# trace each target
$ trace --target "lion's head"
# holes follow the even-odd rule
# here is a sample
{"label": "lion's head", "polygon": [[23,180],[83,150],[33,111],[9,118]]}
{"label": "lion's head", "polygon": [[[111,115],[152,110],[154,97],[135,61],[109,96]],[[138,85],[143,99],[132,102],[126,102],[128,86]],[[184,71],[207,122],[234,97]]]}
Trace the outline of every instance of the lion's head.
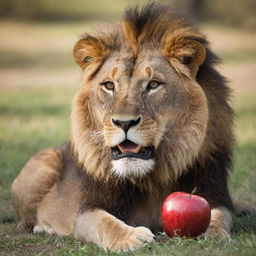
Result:
{"label": "lion's head", "polygon": [[[79,163],[94,177],[106,179],[114,175],[123,178],[133,178],[154,177],[163,182],[167,182],[178,177],[199,155],[202,150],[206,152],[208,148],[215,146],[214,135],[206,143],[207,128],[211,134],[209,127],[209,98],[213,97],[202,84],[209,84],[212,78],[210,74],[214,68],[210,68],[214,61],[209,50],[206,38],[197,29],[181,20],[174,19],[170,11],[156,5],[150,4],[140,11],[136,9],[127,10],[122,23],[114,26],[105,27],[93,35],[84,34],[74,47],[74,58],[83,70],[81,88],[74,98],[72,113],[71,142]],[[200,70],[204,66],[208,74],[204,76]],[[208,76],[208,81],[203,80]]]}

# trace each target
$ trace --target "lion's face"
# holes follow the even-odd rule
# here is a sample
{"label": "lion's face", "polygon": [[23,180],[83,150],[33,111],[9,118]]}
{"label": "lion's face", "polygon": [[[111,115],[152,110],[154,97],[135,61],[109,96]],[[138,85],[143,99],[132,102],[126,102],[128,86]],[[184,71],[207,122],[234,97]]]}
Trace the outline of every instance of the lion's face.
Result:
{"label": "lion's face", "polygon": [[[86,96],[79,95],[79,101],[75,104],[88,104],[89,108],[79,108],[72,113],[75,121],[77,116],[86,116],[90,115],[93,120],[93,128],[97,135],[102,135],[102,140],[97,141],[98,152],[100,147],[105,150],[104,157],[109,156],[108,160],[111,164],[111,172],[121,177],[143,177],[157,165],[160,158],[164,158],[172,164],[177,170],[182,168],[191,162],[193,157],[197,155],[205,135],[207,119],[207,106],[204,93],[195,78],[198,67],[203,61],[205,56],[205,49],[198,42],[182,41],[177,50],[177,56],[172,57],[169,47],[154,48],[142,47],[136,55],[129,47],[122,47],[117,50],[110,51],[104,42],[93,37],[79,40],[74,50],[75,59],[84,70],[84,77],[85,87],[81,94],[85,92]],[[78,127],[78,131],[73,130],[78,144],[86,143],[85,139],[76,135],[84,136],[90,127],[86,125],[79,125],[75,124],[74,127]],[[85,155],[78,151],[78,159],[87,158],[89,149]],[[183,47],[187,51],[180,51],[179,47]],[[88,161],[87,168],[91,165]],[[186,161],[182,159],[186,155]],[[167,36],[166,41],[170,40]]]}
{"label": "lion's face", "polygon": [[146,52],[148,53],[139,55],[136,60],[131,56],[124,54],[125,57],[120,57],[120,54],[114,55],[105,61],[100,70],[91,82],[90,98],[94,111],[94,117],[96,118],[98,129],[102,130],[104,135],[104,143],[106,147],[111,148],[113,171],[120,176],[126,176],[132,174],[142,176],[152,169],[155,163],[155,156],[158,152],[158,145],[167,137],[181,127],[188,117],[189,113],[189,105],[186,87],[183,80],[172,67],[165,58],[157,52]]}

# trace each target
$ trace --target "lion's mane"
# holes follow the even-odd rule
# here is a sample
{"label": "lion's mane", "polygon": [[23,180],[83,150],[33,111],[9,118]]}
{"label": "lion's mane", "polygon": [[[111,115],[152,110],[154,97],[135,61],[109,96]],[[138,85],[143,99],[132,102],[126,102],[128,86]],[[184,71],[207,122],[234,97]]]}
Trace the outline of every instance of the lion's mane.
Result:
{"label": "lion's mane", "polygon": [[[103,46],[98,49],[93,49],[97,58],[95,64],[88,76],[84,77],[81,88],[75,96],[72,107],[72,119],[70,140],[73,152],[80,166],[96,180],[107,182],[110,180],[118,182],[118,178],[111,173],[111,157],[110,150],[104,146],[104,138],[97,129],[94,119],[93,102],[89,99],[90,82],[93,78],[93,75],[108,56],[109,51],[120,49],[123,44],[132,51],[135,58],[139,52],[141,44],[159,42],[167,39],[169,45],[175,44],[182,52],[184,39],[191,39],[202,44],[206,50],[206,58],[197,73],[196,80],[205,94],[205,98],[199,98],[196,90],[190,93],[191,108],[188,114],[192,117],[189,125],[173,132],[172,139],[168,139],[168,135],[164,137],[158,149],[156,156],[156,168],[145,177],[132,181],[147,190],[153,189],[158,186],[166,186],[172,184],[173,190],[178,189],[186,191],[191,191],[195,185],[209,200],[216,196],[220,203],[232,208],[231,200],[223,190],[227,190],[226,181],[232,161],[233,133],[233,113],[229,103],[230,90],[226,84],[226,80],[216,71],[215,66],[218,62],[218,58],[211,50],[205,36],[195,27],[181,19],[177,19],[169,10],[151,3],[140,11],[136,9],[127,9],[122,23],[114,26],[106,27],[96,33],[96,37],[107,46],[107,50]],[[163,55],[174,54],[166,49],[162,48]],[[201,111],[201,107],[206,103],[208,111]],[[206,123],[199,122],[203,116]],[[172,36],[167,38],[167,34]],[[155,44],[156,49],[159,44]],[[216,186],[210,189],[212,185]]]}

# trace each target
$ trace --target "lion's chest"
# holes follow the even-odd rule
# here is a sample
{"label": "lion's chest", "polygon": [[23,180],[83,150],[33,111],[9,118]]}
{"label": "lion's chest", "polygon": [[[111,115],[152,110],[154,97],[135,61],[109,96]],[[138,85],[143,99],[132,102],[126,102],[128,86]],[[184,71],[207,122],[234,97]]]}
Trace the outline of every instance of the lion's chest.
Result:
{"label": "lion's chest", "polygon": [[97,182],[88,175],[84,175],[82,184],[83,188],[81,198],[82,198],[80,210],[99,208],[104,210],[127,223],[128,225],[135,226],[144,226],[149,228],[153,231],[161,231],[161,206],[164,198],[162,194],[166,194],[164,193],[157,192],[153,195],[147,191],[143,191],[134,184],[127,181],[118,183],[115,181],[110,181],[107,183],[101,182]]}
{"label": "lion's chest", "polygon": [[153,198],[149,196],[147,196],[143,201],[143,199],[138,202],[134,206],[130,213],[130,217],[128,221],[127,220],[127,224],[134,226],[143,226],[148,227],[151,231],[156,232],[162,231],[161,212],[161,204],[162,200],[157,200],[157,201]]}

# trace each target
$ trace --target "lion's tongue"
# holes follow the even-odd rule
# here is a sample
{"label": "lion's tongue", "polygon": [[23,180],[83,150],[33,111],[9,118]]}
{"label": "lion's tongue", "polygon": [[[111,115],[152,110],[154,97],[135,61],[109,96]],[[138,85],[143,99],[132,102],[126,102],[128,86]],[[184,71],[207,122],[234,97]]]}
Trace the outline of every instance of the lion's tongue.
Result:
{"label": "lion's tongue", "polygon": [[119,150],[123,153],[131,152],[132,153],[138,153],[140,150],[141,146],[138,145],[128,140],[125,140],[125,141],[118,145]]}

